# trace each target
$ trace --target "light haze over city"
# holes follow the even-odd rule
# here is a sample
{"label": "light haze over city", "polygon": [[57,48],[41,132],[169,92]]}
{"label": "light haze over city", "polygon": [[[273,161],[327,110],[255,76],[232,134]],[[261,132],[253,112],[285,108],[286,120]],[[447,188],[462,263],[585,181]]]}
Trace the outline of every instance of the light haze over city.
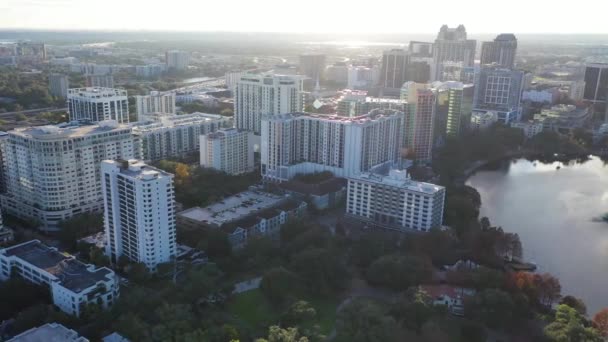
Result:
{"label": "light haze over city", "polygon": [[[0,5],[0,28],[91,30],[219,31],[278,32],[387,33],[436,33],[439,23],[446,23],[452,26],[464,23],[470,33],[516,32],[521,33],[606,33],[605,14],[608,10],[608,2],[593,0],[581,0],[577,2],[541,0],[536,1],[514,0],[504,4],[492,4],[482,0],[470,0],[459,2],[444,0],[433,1],[431,9],[428,2],[414,2],[390,0],[375,1],[371,9],[365,2],[338,0],[334,1],[311,0],[304,2],[269,0],[259,2],[246,0],[217,1],[175,0],[168,6],[157,1],[131,0],[126,1],[114,0],[101,1],[81,0],[5,0]],[[576,16],[571,11],[574,4],[579,8],[586,8],[584,15]],[[500,7],[500,15],[495,14],[496,7]]]}

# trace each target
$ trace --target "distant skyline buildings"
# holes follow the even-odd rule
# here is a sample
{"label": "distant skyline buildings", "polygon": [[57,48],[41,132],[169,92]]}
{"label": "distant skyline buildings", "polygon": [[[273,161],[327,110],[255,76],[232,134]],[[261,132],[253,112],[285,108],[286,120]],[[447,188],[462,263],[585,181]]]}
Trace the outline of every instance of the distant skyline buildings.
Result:
{"label": "distant skyline buildings", "polygon": [[383,52],[380,76],[381,74],[380,85],[384,94],[387,95],[391,95],[398,94],[401,87],[407,80],[406,74],[408,65],[410,62],[410,54],[407,50],[401,49],[392,49]]}
{"label": "distant skyline buildings", "polygon": [[506,68],[513,69],[515,65],[515,60],[517,48],[517,39],[514,34],[508,33],[501,33],[492,41],[482,42],[481,48],[480,65],[491,64],[495,64],[498,66]]}
{"label": "distant skyline buildings", "polygon": [[521,101],[524,84],[524,72],[516,70],[487,66],[489,67],[482,67],[476,82],[473,113],[478,112],[492,111],[496,113],[499,121],[505,124],[509,124],[520,119],[522,112]]}
{"label": "distant skyline buildings", "polygon": [[463,67],[469,67],[474,66],[476,46],[476,40],[467,39],[467,31],[463,24],[455,28],[450,28],[446,25],[442,25],[433,46],[433,59],[435,74],[432,80],[440,80],[437,72],[443,62],[461,62]]}
{"label": "distant skyline buildings", "polygon": [[313,53],[306,54],[299,55],[299,68],[300,74],[304,75],[310,78],[312,82],[313,87],[319,80],[319,82],[323,80],[326,63],[327,56],[325,54]]}

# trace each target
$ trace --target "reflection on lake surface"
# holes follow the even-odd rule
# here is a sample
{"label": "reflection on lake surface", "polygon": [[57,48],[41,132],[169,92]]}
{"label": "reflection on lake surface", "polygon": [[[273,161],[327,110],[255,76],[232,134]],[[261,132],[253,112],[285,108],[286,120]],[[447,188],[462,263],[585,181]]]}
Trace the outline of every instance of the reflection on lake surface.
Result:
{"label": "reflection on lake surface", "polygon": [[481,215],[489,217],[493,225],[502,226],[505,231],[518,233],[522,241],[525,259],[537,263],[539,267],[538,272],[550,272],[560,279],[563,294],[570,294],[583,299],[587,305],[589,314],[592,315],[603,307],[608,307],[608,224],[598,219],[608,211],[608,167],[598,158],[593,157],[582,164],[573,163],[566,165],[559,163],[544,164],[523,159],[503,163],[491,170],[482,170],[473,175],[466,183],[478,190],[482,199]]}

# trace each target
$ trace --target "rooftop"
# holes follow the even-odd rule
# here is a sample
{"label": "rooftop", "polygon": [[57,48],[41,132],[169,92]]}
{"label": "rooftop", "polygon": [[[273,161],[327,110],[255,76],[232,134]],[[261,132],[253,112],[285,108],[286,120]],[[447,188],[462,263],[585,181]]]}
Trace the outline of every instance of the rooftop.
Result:
{"label": "rooftop", "polygon": [[178,213],[178,215],[186,218],[206,224],[220,226],[227,223],[235,221],[258,212],[262,210],[276,206],[281,202],[285,200],[285,197],[255,190],[249,190],[224,199],[209,206],[204,208],[196,207]]}
{"label": "rooftop", "polygon": [[265,119],[275,121],[283,121],[295,119],[314,119],[324,121],[337,122],[347,124],[364,124],[395,116],[399,112],[395,110],[387,110],[375,109],[366,114],[354,117],[341,116],[337,114],[318,114],[303,112],[288,113],[269,116],[266,116]]}
{"label": "rooftop", "polygon": [[224,128],[211,133],[207,134],[208,139],[219,139],[227,136],[231,136],[236,135],[240,133],[244,133],[248,134],[249,131],[239,129],[235,128]]}
{"label": "rooftop", "polygon": [[411,180],[406,170],[401,170],[391,169],[387,176],[379,173],[363,173],[357,176],[351,177],[351,179],[364,181],[387,185],[389,186],[402,188],[411,191],[428,194],[433,194],[445,189],[444,187],[430,183],[420,182]]}
{"label": "rooftop", "polygon": [[119,173],[128,177],[131,178],[143,180],[148,180],[155,179],[163,177],[173,177],[173,175],[169,173],[154,167],[148,165],[142,161],[133,159],[129,160],[107,160],[103,161],[103,163],[112,165],[120,170]]}
{"label": "rooftop", "polygon": [[85,264],[77,260],[72,256],[66,253],[60,253],[56,249],[43,244],[38,240],[31,240],[31,241],[1,250],[0,253],[9,257],[13,256],[22,260],[55,276],[60,284],[64,287],[70,290],[78,293],[94,285],[100,281],[106,281],[113,273],[109,268],[95,268],[95,266]]}
{"label": "rooftop", "polygon": [[30,329],[16,336],[7,342],[88,342],[88,339],[79,336],[77,332],[71,330],[60,324],[56,323],[48,323],[39,327]]}
{"label": "rooftop", "polygon": [[85,88],[76,88],[68,89],[68,96],[71,97],[101,98],[107,97],[122,96],[127,96],[127,91],[123,89],[108,88],[98,87],[87,87]]}
{"label": "rooftop", "polygon": [[197,112],[190,114],[165,116],[160,118],[160,121],[153,121],[134,123],[130,125],[135,132],[147,132],[159,130],[165,128],[169,128],[192,125],[200,124],[208,122],[230,121],[230,118],[216,114],[210,114]]}
{"label": "rooftop", "polygon": [[61,139],[68,138],[81,137],[114,131],[125,130],[129,129],[128,126],[119,124],[115,121],[111,120],[107,120],[95,124],[84,122],[73,122],[57,125],[17,128],[9,132],[9,134],[21,136],[26,138],[44,140]]}

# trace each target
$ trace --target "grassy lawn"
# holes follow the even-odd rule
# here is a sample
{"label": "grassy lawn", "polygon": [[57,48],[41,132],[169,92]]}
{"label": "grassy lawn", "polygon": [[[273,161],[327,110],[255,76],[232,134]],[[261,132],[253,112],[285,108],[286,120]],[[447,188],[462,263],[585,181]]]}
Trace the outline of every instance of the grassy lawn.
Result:
{"label": "grassy lawn", "polygon": [[[227,311],[242,321],[254,331],[264,331],[269,326],[280,323],[279,321],[283,310],[274,308],[266,299],[260,290],[257,289],[236,295],[228,302]],[[333,329],[336,317],[336,310],[339,300],[337,299],[314,298],[309,296],[302,296],[302,299],[307,301],[317,310],[317,316],[315,320],[309,322],[305,322],[301,325],[307,328],[317,324],[319,325],[322,333],[327,334]]]}

